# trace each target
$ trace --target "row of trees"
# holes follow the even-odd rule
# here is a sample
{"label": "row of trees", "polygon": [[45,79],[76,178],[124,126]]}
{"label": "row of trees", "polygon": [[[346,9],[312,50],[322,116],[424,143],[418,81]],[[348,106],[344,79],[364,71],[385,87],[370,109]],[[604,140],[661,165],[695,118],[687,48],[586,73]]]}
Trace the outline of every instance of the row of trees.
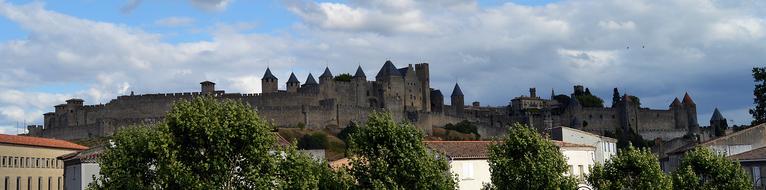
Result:
{"label": "row of trees", "polygon": [[[202,97],[187,101],[176,102],[163,123],[154,126],[134,127],[119,131],[111,140],[100,160],[102,176],[91,185],[91,189],[453,189],[457,187],[456,176],[449,171],[449,165],[444,156],[435,155],[424,146],[422,133],[409,124],[396,122],[387,114],[373,113],[364,126],[347,131],[343,138],[348,144],[349,167],[332,170],[325,161],[317,161],[296,150],[295,145],[286,147],[277,146],[272,126],[260,118],[252,108],[239,102],[228,100],[220,101],[210,97]],[[656,158],[647,151],[632,148],[621,152],[604,166],[595,166],[587,180],[597,189],[740,189],[749,187],[748,179],[738,165],[704,149],[695,150],[683,161],[681,169],[670,177],[665,175],[660,169]],[[514,125],[509,131],[506,138],[489,148],[489,160],[492,184],[485,184],[485,189],[575,189],[578,183],[576,179],[565,174],[568,169],[566,160],[557,147],[532,129],[521,125]]]}
{"label": "row of trees", "polygon": [[456,189],[455,176],[449,172],[449,166],[444,157],[437,157],[427,150],[421,141],[423,136],[416,128],[406,123],[397,123],[387,114],[372,114],[364,127],[357,127],[344,138],[349,144],[350,167],[334,170],[324,161],[318,161],[296,150],[295,145],[285,147],[277,146],[273,127],[259,117],[252,107],[236,101],[228,100],[217,100],[211,97],[202,97],[175,103],[163,122],[155,126],[142,126],[123,129],[115,134],[100,159],[101,175],[89,188],[94,189]]}

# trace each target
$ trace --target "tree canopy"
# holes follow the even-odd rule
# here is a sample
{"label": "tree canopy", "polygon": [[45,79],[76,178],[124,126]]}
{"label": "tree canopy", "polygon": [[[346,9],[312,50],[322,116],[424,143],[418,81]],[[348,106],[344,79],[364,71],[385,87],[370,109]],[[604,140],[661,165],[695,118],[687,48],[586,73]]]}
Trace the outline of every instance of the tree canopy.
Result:
{"label": "tree canopy", "polygon": [[476,135],[477,139],[481,137],[480,136],[478,132],[478,128],[472,123],[466,120],[464,120],[454,124],[450,123],[446,125],[445,124],[445,129],[447,129],[457,131],[461,133],[468,134],[472,134]]}
{"label": "tree canopy", "polygon": [[661,170],[658,159],[648,150],[644,148],[640,150],[630,146],[629,148],[619,151],[617,155],[613,157],[603,165],[598,164],[591,168],[591,172],[587,179],[589,183],[596,189],[607,190],[636,189],[668,190],[672,188],[672,180]]}
{"label": "tree canopy", "polygon": [[580,103],[583,107],[604,107],[603,104],[603,100],[600,98],[594,95],[588,94],[590,93],[586,93],[582,95],[575,96]]}
{"label": "tree canopy", "polygon": [[350,134],[349,151],[352,167],[351,171],[361,189],[411,189],[415,190],[436,189],[456,189],[456,177],[449,170],[449,165],[443,156],[436,156],[428,151],[422,141],[423,135],[418,129],[407,123],[396,123],[389,114],[381,113],[372,113],[369,117],[365,126]]}
{"label": "tree canopy", "polygon": [[[102,177],[93,185],[93,189],[267,189],[276,187],[280,189],[294,189],[317,188],[321,179],[341,179],[319,162],[312,160],[309,156],[296,152],[294,146],[283,148],[275,146],[275,135],[271,132],[272,126],[260,119],[254,109],[243,103],[231,100],[221,101],[205,96],[176,102],[166,116],[165,120],[160,125],[130,128],[118,131],[111,140],[114,144],[107,147],[100,160]],[[321,183],[340,184],[331,181]]]}
{"label": "tree canopy", "polygon": [[754,97],[754,101],[755,107],[748,112],[753,116],[752,126],[757,125],[766,122],[766,67],[756,67],[752,69],[752,75],[755,83],[753,93]]}
{"label": "tree canopy", "polygon": [[718,189],[723,190],[750,189],[752,184],[750,178],[741,167],[738,163],[728,159],[725,156],[717,154],[708,148],[703,147],[699,147],[685,153],[679,168],[672,174],[674,189],[679,190],[709,190]]}
{"label": "tree canopy", "polygon": [[514,124],[500,143],[490,146],[489,151],[489,162],[492,184],[487,187],[489,189],[575,189],[577,185],[576,179],[563,175],[569,169],[565,158],[556,146],[550,141],[544,138],[532,128],[523,125]]}
{"label": "tree canopy", "polygon": [[334,77],[335,82],[336,81],[340,81],[349,82],[353,79],[353,76],[351,74],[347,73],[343,73],[339,75]]}

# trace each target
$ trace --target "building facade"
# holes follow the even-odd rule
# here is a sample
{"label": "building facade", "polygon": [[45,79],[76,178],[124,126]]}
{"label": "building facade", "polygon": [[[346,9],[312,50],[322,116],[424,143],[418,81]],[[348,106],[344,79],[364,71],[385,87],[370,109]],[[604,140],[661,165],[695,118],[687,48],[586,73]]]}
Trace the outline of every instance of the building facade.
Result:
{"label": "building facade", "polygon": [[32,137],[0,134],[0,181],[0,188],[9,190],[14,189],[33,189],[56,190],[64,189],[65,180],[63,178],[64,163],[56,158],[62,155],[86,149],[86,147],[65,141],[60,140]]}
{"label": "building facade", "polygon": [[554,140],[569,143],[587,145],[595,147],[594,161],[600,164],[604,164],[614,156],[616,155],[617,151],[617,139],[612,138],[598,135],[591,133],[567,127],[556,127],[551,130],[550,135],[551,139]]}

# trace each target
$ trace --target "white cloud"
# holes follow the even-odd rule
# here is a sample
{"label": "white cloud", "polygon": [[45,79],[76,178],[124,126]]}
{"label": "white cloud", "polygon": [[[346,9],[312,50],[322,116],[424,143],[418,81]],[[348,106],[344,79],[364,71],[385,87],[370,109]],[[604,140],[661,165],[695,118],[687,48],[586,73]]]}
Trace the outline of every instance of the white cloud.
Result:
{"label": "white cloud", "polygon": [[[456,81],[460,81],[467,99],[493,105],[507,104],[508,99],[525,93],[528,87],[553,88],[560,93],[569,93],[572,84],[583,84],[607,100],[613,86],[642,97],[642,104],[655,108],[665,108],[674,97],[690,91],[699,107],[698,113],[713,112],[709,105],[719,105],[722,110],[738,110],[751,104],[752,81],[749,75],[750,67],[763,64],[765,58],[764,13],[746,3],[721,5],[717,2],[595,1],[584,2],[564,1],[536,7],[508,3],[496,6],[479,7],[475,1],[352,0],[342,3],[318,2],[289,2],[287,8],[301,19],[287,33],[267,34],[245,31],[255,26],[245,22],[210,26],[212,39],[174,44],[163,41],[161,34],[150,33],[135,27],[74,17],[48,10],[39,2],[20,6],[0,2],[0,15],[17,24],[28,33],[28,37],[0,43],[0,88],[10,89],[0,95],[0,107],[7,108],[0,116],[0,125],[10,126],[15,119],[42,119],[41,113],[52,110],[52,106],[72,97],[84,98],[87,104],[104,103],[121,94],[198,91],[200,80],[216,81],[218,89],[248,93],[260,91],[260,78],[267,65],[284,83],[292,69],[303,79],[310,72],[316,76],[328,65],[334,73],[353,73],[357,65],[362,65],[367,75],[373,77],[386,58],[390,58],[400,67],[419,62],[431,62],[432,86],[448,94]],[[86,87],[65,93],[34,92],[31,88],[62,83],[83,83]],[[216,1],[193,5],[212,11],[224,9],[231,1]]]}
{"label": "white cloud", "polygon": [[227,7],[231,2],[231,0],[188,0],[190,1],[192,5],[203,10],[210,11],[221,11],[227,8]]}
{"label": "white cloud", "polygon": [[193,18],[187,17],[168,17],[155,21],[155,25],[157,25],[167,27],[173,27],[188,26],[194,24],[195,20]]}

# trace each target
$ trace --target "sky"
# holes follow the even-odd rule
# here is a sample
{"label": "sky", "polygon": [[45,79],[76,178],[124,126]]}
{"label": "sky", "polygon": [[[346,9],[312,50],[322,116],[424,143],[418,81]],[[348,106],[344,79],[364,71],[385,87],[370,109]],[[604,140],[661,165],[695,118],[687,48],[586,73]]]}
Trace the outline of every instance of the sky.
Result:
{"label": "sky", "polygon": [[764,66],[766,57],[766,1],[690,0],[539,1],[535,0],[504,1],[494,0],[340,0],[332,1],[276,0],[249,1],[241,0],[106,1],[86,0],[56,1],[30,1],[0,0],[0,117],[0,133],[12,134],[26,132],[16,127],[26,124],[42,124],[42,114],[71,98],[83,98],[86,104],[106,103],[120,95],[199,91],[199,82],[209,80],[217,83],[217,88],[231,92],[260,93],[260,79],[267,66],[284,82],[292,71],[304,81],[309,73],[318,74],[327,66],[334,73],[353,73],[359,65],[372,77],[388,58],[399,67],[424,62],[430,63],[432,86],[449,95],[455,82],[460,84],[467,102],[480,101],[483,105],[504,106],[514,97],[528,94],[528,88],[536,87],[539,95],[548,97],[552,89],[558,94],[571,94],[573,85],[583,85],[610,104],[613,88],[641,98],[642,106],[654,109],[667,109],[673,99],[688,92],[697,104],[700,124],[707,125],[714,108],[719,108],[730,124],[748,124],[751,119],[747,110],[753,106],[751,68]]}

